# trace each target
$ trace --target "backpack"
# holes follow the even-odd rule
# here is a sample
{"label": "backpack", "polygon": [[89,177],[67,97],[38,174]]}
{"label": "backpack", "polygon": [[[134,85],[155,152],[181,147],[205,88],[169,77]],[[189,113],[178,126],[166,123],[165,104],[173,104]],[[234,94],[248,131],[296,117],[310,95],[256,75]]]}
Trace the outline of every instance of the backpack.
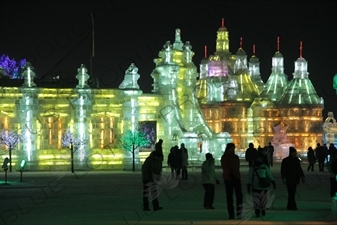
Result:
{"label": "backpack", "polygon": [[271,184],[270,180],[265,176],[264,177],[260,176],[262,175],[262,173],[266,174],[266,169],[260,166],[259,168],[254,167],[254,172],[257,176],[259,180],[259,184],[261,188],[269,188]]}

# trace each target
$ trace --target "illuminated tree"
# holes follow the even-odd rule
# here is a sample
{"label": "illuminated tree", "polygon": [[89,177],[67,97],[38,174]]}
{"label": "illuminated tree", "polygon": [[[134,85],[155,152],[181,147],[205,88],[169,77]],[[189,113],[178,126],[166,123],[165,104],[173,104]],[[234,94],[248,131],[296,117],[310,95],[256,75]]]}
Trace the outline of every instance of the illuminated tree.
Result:
{"label": "illuminated tree", "polygon": [[122,136],[120,140],[120,144],[123,149],[132,153],[132,170],[135,171],[135,151],[140,147],[147,146],[150,141],[150,140],[146,138],[146,136],[145,132],[136,130],[136,131],[127,130]]}
{"label": "illuminated tree", "polygon": [[24,59],[17,61],[14,59],[11,60],[8,56],[8,55],[3,54],[0,58],[0,77],[9,77],[12,79],[22,79],[21,69],[23,69],[26,65],[26,59]]}
{"label": "illuminated tree", "polygon": [[0,144],[5,146],[8,148],[9,154],[9,171],[12,172],[12,150],[18,145],[21,140],[21,143],[24,139],[24,136],[25,132],[23,132],[20,134],[17,133],[9,130],[3,129],[0,133]]}
{"label": "illuminated tree", "polygon": [[67,130],[63,135],[62,138],[61,143],[62,141],[62,147],[65,147],[69,149],[71,154],[71,172],[74,173],[74,153],[83,145],[87,142],[87,138],[79,138],[74,136],[74,135],[71,131]]}

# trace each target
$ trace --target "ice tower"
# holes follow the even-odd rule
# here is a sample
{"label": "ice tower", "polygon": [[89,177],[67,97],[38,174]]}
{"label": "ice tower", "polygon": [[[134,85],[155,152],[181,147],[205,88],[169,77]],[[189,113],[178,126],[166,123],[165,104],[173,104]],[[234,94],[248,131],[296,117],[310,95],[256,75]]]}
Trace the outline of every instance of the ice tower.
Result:
{"label": "ice tower", "polygon": [[264,83],[260,75],[260,65],[259,58],[255,56],[255,45],[253,45],[253,54],[250,59],[249,62],[249,73],[253,82],[257,85],[259,92],[260,93],[261,93],[264,87]]}
{"label": "ice tower", "polygon": [[279,101],[283,94],[285,90],[287,83],[286,75],[284,73],[284,59],[282,55],[279,50],[279,36],[277,39],[277,51],[272,58],[272,71],[265,85],[264,89],[261,94],[261,97],[268,98],[274,102]]}
{"label": "ice tower", "polygon": [[228,133],[221,133],[217,134],[213,132],[206,122],[202,113],[199,108],[198,102],[194,94],[198,74],[196,68],[192,60],[194,53],[188,40],[181,46],[180,30],[177,29],[175,35],[175,41],[172,46],[169,40],[165,43],[163,50],[159,52],[159,59],[155,59],[156,67],[152,74],[154,81],[154,91],[162,96],[161,107],[159,112],[161,117],[165,122],[164,128],[164,150],[168,152],[171,147],[180,143],[185,143],[186,149],[196,149],[197,143],[202,142],[204,151],[211,151],[216,157],[220,157],[222,153],[222,146],[228,143],[231,139]]}

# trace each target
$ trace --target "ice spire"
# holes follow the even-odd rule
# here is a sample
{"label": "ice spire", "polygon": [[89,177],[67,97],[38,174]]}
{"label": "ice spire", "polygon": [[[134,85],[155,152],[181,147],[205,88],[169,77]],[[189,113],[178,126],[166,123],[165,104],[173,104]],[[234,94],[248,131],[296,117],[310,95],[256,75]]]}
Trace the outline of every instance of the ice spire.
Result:
{"label": "ice spire", "polygon": [[258,86],[259,92],[262,92],[264,87],[264,83],[260,75],[259,59],[255,55],[255,45],[253,45],[253,54],[249,61],[249,73],[253,82]]}
{"label": "ice spire", "polygon": [[247,56],[245,52],[242,48],[242,37],[240,37],[240,47],[236,53],[236,58],[234,66],[234,73],[237,73],[239,70],[239,72],[243,70],[247,70]]}
{"label": "ice spire", "polygon": [[222,18],[222,26],[218,29],[217,33],[216,46],[216,50],[215,54],[228,53],[229,53],[229,40],[228,36],[229,32],[228,32],[226,27],[224,25],[224,18]]}
{"label": "ice spire", "polygon": [[88,84],[87,85],[87,81],[90,77],[87,72],[88,71],[84,64],[83,65],[82,63],[80,68],[78,68],[78,73],[76,77],[77,78],[79,82],[77,86],[76,87],[76,88],[83,89],[90,88]]}
{"label": "ice spire", "polygon": [[259,91],[256,84],[252,80],[249,74],[247,63],[247,56],[245,52],[242,48],[242,38],[240,38],[240,47],[236,53],[235,58],[233,76],[230,76],[228,82],[228,88],[226,93],[225,100],[233,100],[240,101],[251,102],[259,95]]}
{"label": "ice spire", "polygon": [[280,105],[303,105],[307,107],[311,105],[315,106],[319,106],[323,107],[323,99],[317,95],[317,93],[312,83],[308,77],[307,65],[307,61],[302,57],[302,42],[300,42],[300,54],[299,58],[295,62],[295,70],[293,74],[293,78],[286,88],[285,92],[280,101]]}
{"label": "ice spire", "polygon": [[261,94],[261,97],[265,97],[275,102],[276,101],[280,100],[286,88],[287,82],[287,77],[284,73],[284,59],[282,55],[279,50],[280,50],[280,40],[278,36],[277,38],[277,51],[272,59],[272,71],[265,85],[264,89]]}
{"label": "ice spire", "polygon": [[183,49],[183,45],[184,45],[182,41],[181,40],[181,33],[180,29],[176,29],[175,32],[175,42],[173,44],[173,49],[182,51]]}
{"label": "ice spire", "polygon": [[132,63],[131,64],[127,70],[126,69],[124,78],[123,82],[120,84],[119,88],[122,89],[139,89],[138,80],[140,77],[140,75],[138,73],[138,68],[134,65],[136,64]]}
{"label": "ice spire", "polygon": [[35,74],[33,70],[34,70],[34,67],[28,62],[27,62],[23,72],[24,82],[22,86],[25,87],[36,87],[36,83],[35,85],[34,80]]}

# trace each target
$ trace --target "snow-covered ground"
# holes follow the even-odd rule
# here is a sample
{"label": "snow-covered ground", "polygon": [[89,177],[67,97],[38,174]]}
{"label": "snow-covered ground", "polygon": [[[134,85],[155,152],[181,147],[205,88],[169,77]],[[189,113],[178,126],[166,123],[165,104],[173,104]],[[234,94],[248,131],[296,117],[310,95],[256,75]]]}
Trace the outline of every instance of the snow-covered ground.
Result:
{"label": "snow-covered ground", "polygon": [[[99,225],[103,224],[112,225],[152,225],[200,224],[204,225],[221,224],[337,224],[336,218],[331,215],[331,199],[329,195],[329,174],[320,172],[315,173],[306,171],[307,164],[302,163],[306,178],[306,184],[299,184],[296,197],[299,211],[286,211],[287,196],[286,187],[281,183],[280,174],[280,164],[277,163],[271,170],[276,180],[277,188],[269,192],[268,209],[265,217],[255,218],[252,201],[246,191],[246,180],[248,168],[246,165],[241,165],[244,209],[245,213],[243,219],[228,220],[228,214],[226,208],[225,186],[222,180],[220,185],[216,186],[214,210],[205,210],[202,206],[204,192],[201,183],[200,169],[197,167],[189,168],[189,180],[171,180],[169,171],[165,168],[163,172],[163,177],[158,188],[160,205],[165,209],[158,211],[152,211],[146,212],[142,211],[142,185],[140,172],[92,171],[82,171],[72,174],[68,171],[60,172],[23,172],[23,182],[19,182],[20,174],[16,172],[8,173],[8,185],[4,185],[4,173],[0,172],[0,225],[18,225],[22,224],[43,225]],[[217,174],[221,179],[221,170],[217,169]]]}

